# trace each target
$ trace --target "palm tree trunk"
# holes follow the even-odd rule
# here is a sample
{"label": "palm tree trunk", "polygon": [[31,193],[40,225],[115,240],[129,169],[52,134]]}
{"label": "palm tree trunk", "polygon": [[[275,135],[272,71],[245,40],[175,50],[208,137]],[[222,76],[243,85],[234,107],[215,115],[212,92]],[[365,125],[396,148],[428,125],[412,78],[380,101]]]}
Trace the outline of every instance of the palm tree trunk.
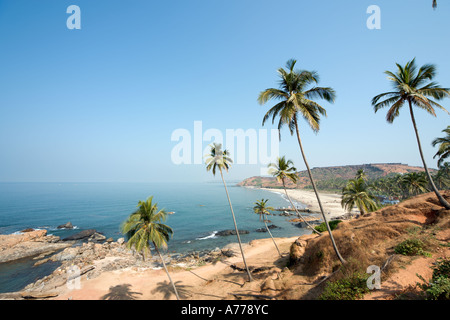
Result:
{"label": "palm tree trunk", "polygon": [[250,272],[247,265],[244,254],[242,246],[238,229],[234,213],[229,195],[225,181],[223,176],[222,169],[220,169],[220,172],[223,183],[224,184],[227,197],[231,211],[235,228],[236,233],[240,249],[243,260],[249,280],[250,283],[253,280]]}
{"label": "palm tree trunk", "polygon": [[153,244],[163,264],[163,266],[170,281],[173,287],[175,294],[177,298],[177,300],[180,300],[177,290],[174,283],[173,282],[171,278],[165,263],[163,258],[155,243],[153,241]]}
{"label": "palm tree trunk", "polygon": [[292,201],[287,192],[287,191],[284,180],[283,178],[282,182],[285,193],[288,199],[295,211],[298,217],[300,217],[311,230],[320,236],[322,235],[322,234],[309,224],[303,216],[303,215],[300,214],[294,205]]}
{"label": "palm tree trunk", "polygon": [[417,127],[415,120],[415,119],[412,106],[411,101],[409,101],[409,106],[411,118],[413,125],[418,145],[419,149],[419,151],[424,167],[425,171],[429,180],[431,187],[434,192],[442,205],[448,210],[450,209],[450,204],[445,200],[436,187],[430,174],[424,158],[421,145]]}
{"label": "palm tree trunk", "polygon": [[263,219],[266,229],[268,232],[277,250],[280,257],[282,257],[282,255],[272,235],[269,228],[268,228],[266,220],[264,215],[263,214]]}
{"label": "palm tree trunk", "polygon": [[296,117],[294,117],[294,122],[296,130],[297,137],[300,149],[304,162],[306,166],[309,177],[319,205],[323,218],[329,234],[333,247],[338,258],[341,262],[343,264],[346,262],[341,255],[338,249],[333,236],[327,219],[323,209],[322,204],[320,200],[319,194],[316,187],[315,183],[313,179],[311,171],[305,156],[300,136]]}

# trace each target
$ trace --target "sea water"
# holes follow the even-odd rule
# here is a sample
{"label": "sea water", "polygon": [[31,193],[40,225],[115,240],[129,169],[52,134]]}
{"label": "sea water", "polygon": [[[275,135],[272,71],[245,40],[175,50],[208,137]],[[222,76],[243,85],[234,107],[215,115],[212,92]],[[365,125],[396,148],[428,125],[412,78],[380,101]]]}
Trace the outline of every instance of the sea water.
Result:
{"label": "sea water", "polygon": [[[94,229],[106,236],[115,240],[124,236],[120,231],[120,226],[137,207],[138,202],[152,196],[159,208],[173,213],[168,215],[165,223],[173,229],[173,235],[168,244],[168,252],[185,252],[214,249],[236,241],[236,236],[217,236],[218,231],[234,229],[234,224],[223,184],[218,181],[208,183],[0,183],[0,234],[11,234],[27,228],[46,229],[47,233],[63,238],[86,229]],[[259,189],[239,187],[234,182],[228,182],[228,189],[239,229],[250,233],[241,235],[241,241],[245,243],[254,239],[267,238],[269,234],[255,231],[265,226],[253,211],[256,200],[269,199],[268,205],[277,208],[287,207],[291,205],[283,195]],[[16,281],[30,274],[22,262],[17,264],[0,265],[0,292],[11,291],[11,281],[22,284],[27,281]],[[279,227],[271,230],[274,237],[290,237],[310,233],[305,229],[299,228],[285,216],[270,216],[271,223]],[[58,225],[62,225],[70,221],[75,228],[71,230],[57,229]],[[43,273],[50,273],[54,269],[41,267]],[[40,275],[38,271],[29,282],[33,281]],[[305,207],[300,203],[294,203],[300,207]]]}

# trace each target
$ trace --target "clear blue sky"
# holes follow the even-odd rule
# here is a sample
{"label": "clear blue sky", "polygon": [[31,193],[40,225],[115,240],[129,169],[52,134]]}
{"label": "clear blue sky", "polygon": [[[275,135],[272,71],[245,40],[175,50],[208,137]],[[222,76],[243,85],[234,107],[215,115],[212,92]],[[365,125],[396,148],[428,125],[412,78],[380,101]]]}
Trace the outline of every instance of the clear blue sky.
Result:
{"label": "clear blue sky", "polygon": [[[298,60],[298,67],[317,71],[321,77],[320,85],[333,87],[338,94],[335,104],[322,104],[328,111],[328,117],[322,120],[320,133],[315,134],[302,122],[301,131],[311,167],[382,162],[400,162],[412,165],[421,165],[413,130],[407,110],[392,124],[385,123],[385,109],[375,114],[370,103],[373,96],[391,89],[383,71],[395,69],[395,62],[404,63],[416,56],[417,64],[434,63],[438,68],[437,82],[450,88],[450,69],[448,32],[450,28],[450,2],[440,0],[437,11],[431,8],[431,0],[258,1],[205,1],[45,0],[35,1],[0,0],[0,181],[98,182],[205,181],[213,179],[203,165],[174,165],[171,160],[171,150],[177,143],[170,140],[173,130],[184,128],[193,132],[194,121],[203,121],[203,129],[260,129],[263,115],[271,105],[260,106],[256,100],[260,91],[278,85],[276,70],[292,57]],[[437,167],[431,142],[449,123],[449,115],[439,110],[437,119],[418,109],[416,115],[426,158],[430,167]],[[279,153],[292,159],[299,170],[305,170],[295,138],[283,130]],[[227,179],[239,179],[259,174],[261,165],[236,165],[228,173]],[[370,30],[366,27],[367,9],[371,4],[381,7],[381,30]],[[66,8],[73,4],[81,8],[81,30],[68,30]],[[450,98],[442,103],[450,111]],[[275,128],[268,124],[265,129]]]}

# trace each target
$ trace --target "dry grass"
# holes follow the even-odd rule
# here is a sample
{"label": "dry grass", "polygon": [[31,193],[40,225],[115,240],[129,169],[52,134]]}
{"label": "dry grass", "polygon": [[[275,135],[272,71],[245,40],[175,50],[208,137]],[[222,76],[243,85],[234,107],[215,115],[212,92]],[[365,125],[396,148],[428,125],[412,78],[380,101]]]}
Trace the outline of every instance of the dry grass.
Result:
{"label": "dry grass", "polygon": [[[435,235],[439,232],[441,238],[450,236],[448,230],[450,226],[450,211],[443,208],[439,203],[434,193],[428,193],[408,200],[396,205],[387,207],[357,219],[341,222],[333,232],[335,240],[341,254],[347,262],[345,268],[341,268],[341,264],[334,251],[330,239],[326,233],[322,236],[309,239],[303,255],[298,259],[299,263],[291,267],[293,274],[293,282],[295,282],[295,276],[308,277],[317,281],[322,277],[331,275],[330,279],[335,280],[349,275],[355,272],[364,272],[369,265],[376,265],[382,267],[382,279],[387,278],[398,269],[406,267],[412,258],[394,254],[394,247],[406,239],[419,239],[425,244],[424,249],[429,252],[435,252],[444,239],[436,239]],[[284,294],[285,299],[311,297],[320,292],[320,288],[316,288],[313,294],[306,292],[301,293],[288,290]],[[450,191],[443,191],[443,195],[448,201],[450,198]]]}

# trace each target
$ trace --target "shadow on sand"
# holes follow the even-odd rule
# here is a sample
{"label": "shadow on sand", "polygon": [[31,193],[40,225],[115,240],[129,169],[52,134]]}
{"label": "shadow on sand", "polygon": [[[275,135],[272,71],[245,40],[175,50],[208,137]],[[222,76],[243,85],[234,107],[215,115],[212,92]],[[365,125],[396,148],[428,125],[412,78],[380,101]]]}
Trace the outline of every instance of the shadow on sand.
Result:
{"label": "shadow on sand", "polygon": [[142,295],[142,293],[138,292],[133,292],[130,290],[131,286],[130,284],[120,284],[122,285],[118,285],[111,287],[110,286],[109,292],[100,299],[105,300],[135,300],[137,297],[137,295]]}

